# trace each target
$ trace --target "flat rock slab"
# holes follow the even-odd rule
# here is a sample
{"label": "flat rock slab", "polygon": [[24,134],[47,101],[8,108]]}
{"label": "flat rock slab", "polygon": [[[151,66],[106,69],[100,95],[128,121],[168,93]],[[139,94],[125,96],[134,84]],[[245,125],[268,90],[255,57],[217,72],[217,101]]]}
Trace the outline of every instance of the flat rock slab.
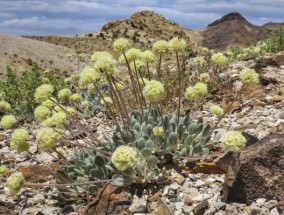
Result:
{"label": "flat rock slab", "polygon": [[284,199],[284,135],[272,134],[262,139],[257,143],[245,148],[240,152],[235,154],[232,162],[226,174],[223,189],[222,201],[229,202],[250,203],[258,198],[275,199],[279,200]]}

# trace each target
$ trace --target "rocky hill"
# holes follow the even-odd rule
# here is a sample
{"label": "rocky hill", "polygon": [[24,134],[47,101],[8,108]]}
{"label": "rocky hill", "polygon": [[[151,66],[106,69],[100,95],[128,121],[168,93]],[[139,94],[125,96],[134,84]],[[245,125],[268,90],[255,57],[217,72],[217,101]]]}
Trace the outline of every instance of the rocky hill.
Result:
{"label": "rocky hill", "polygon": [[168,40],[176,36],[180,36],[186,40],[188,44],[198,43],[200,37],[199,33],[183,27],[176,23],[167,19],[160,15],[151,11],[145,11],[147,10],[135,13],[128,19],[110,22],[104,25],[101,30],[97,32],[87,33],[83,35],[72,37],[47,36],[37,37],[30,37],[30,38],[48,42],[51,43],[64,46],[87,53],[91,53],[94,51],[111,50],[113,41],[120,37],[128,38],[134,47],[144,49],[151,49],[153,43],[158,40]]}
{"label": "rocky hill", "polygon": [[248,46],[255,42],[266,39],[271,33],[271,30],[254,25],[247,21],[241,14],[237,13],[229,13],[220,19],[213,22],[209,24],[207,28],[201,30],[200,32],[204,39],[203,40],[202,45],[210,49],[217,49],[224,50],[231,46],[239,46],[243,47]]}
{"label": "rocky hill", "polygon": [[27,68],[31,67],[33,62],[38,63],[39,67],[44,70],[52,68],[58,72],[58,74],[63,75],[69,74],[77,69],[77,63],[76,59],[67,59],[66,54],[70,53],[74,56],[76,55],[75,51],[71,49],[61,46],[54,45],[46,42],[37,41],[30,39],[10,35],[0,34],[0,50],[2,50],[0,53],[0,79],[4,78],[6,71],[6,66],[9,65],[17,71],[15,72],[21,72],[27,70]]}
{"label": "rocky hill", "polygon": [[262,27],[266,29],[274,31],[280,29],[280,28],[284,28],[284,22],[280,23],[276,23],[270,22],[265,24],[262,26]]}
{"label": "rocky hill", "polygon": [[111,22],[105,24],[100,31],[88,33],[82,35],[70,36],[30,36],[29,38],[47,42],[53,44],[67,47],[79,52],[87,53],[91,54],[95,51],[99,51],[112,50],[112,44],[114,40],[120,37],[128,38],[134,47],[143,49],[151,49],[152,45],[155,41],[163,39],[168,40],[176,36],[184,38],[187,42],[189,47],[195,49],[199,46],[203,46],[212,49],[217,49],[224,50],[232,46],[238,46],[245,47],[250,45],[255,42],[266,39],[273,31],[284,25],[284,23],[268,23],[263,26],[257,26],[250,23],[239,13],[230,13],[215,21],[210,24],[205,28],[197,31],[191,30],[181,26],[179,24],[169,20],[158,14],[152,11],[145,10],[133,14],[130,18],[123,20],[118,20]]}

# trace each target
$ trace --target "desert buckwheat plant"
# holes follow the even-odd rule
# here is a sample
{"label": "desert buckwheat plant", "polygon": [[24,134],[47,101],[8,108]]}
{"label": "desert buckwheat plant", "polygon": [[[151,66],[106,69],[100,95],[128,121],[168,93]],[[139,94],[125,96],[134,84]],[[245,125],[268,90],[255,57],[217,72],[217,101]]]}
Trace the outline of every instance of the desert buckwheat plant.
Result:
{"label": "desert buckwheat plant", "polygon": [[[53,197],[63,204],[69,201],[83,200],[89,202],[90,196],[97,195],[100,189],[109,183],[118,186],[128,186],[135,184],[157,183],[158,176],[164,173],[165,159],[183,168],[187,163],[204,159],[208,156],[215,143],[219,141],[220,135],[212,132],[227,112],[216,104],[210,106],[211,116],[217,118],[217,122],[213,126],[204,120],[198,108],[202,109],[211,92],[208,83],[217,78],[221,70],[227,66],[229,59],[222,53],[216,53],[211,56],[206,50],[206,59],[203,63],[207,65],[208,71],[195,72],[192,68],[201,68],[197,66],[187,65],[190,60],[194,65],[202,63],[184,57],[187,45],[183,39],[175,37],[168,41],[163,40],[155,42],[152,50],[142,50],[131,48],[127,39],[119,38],[113,44],[114,54],[96,51],[91,57],[90,64],[77,74],[70,76],[66,81],[69,85],[56,91],[52,84],[44,82],[35,91],[34,96],[37,106],[34,111],[34,116],[41,128],[35,136],[36,142],[32,142],[30,134],[24,129],[15,129],[11,136],[11,148],[18,153],[27,152],[32,144],[37,144],[38,149],[50,153],[55,152],[62,162],[60,168],[55,172],[56,178],[56,183],[39,185],[24,181],[23,175],[17,172],[12,174],[7,181],[7,185],[12,193],[18,192],[22,185],[33,186],[56,186],[59,194]],[[97,110],[102,111],[111,121],[100,137],[96,135],[87,120],[97,114]],[[240,133],[229,131],[223,139],[223,144],[226,149],[233,151],[239,151],[245,144],[245,139]],[[245,85],[258,84],[258,75],[254,70],[244,69],[239,76],[243,86],[240,92],[235,96],[234,101]],[[176,79],[166,79],[166,70],[163,64],[165,57],[173,59],[175,70],[171,71]],[[2,117],[0,125],[5,129],[12,128],[16,122],[16,118],[10,114]],[[4,99],[0,104],[0,111],[9,111],[10,106]],[[176,92],[172,99],[167,96],[168,88],[173,88]],[[74,149],[74,154],[68,157],[64,150],[68,147]],[[165,98],[167,103],[173,103],[173,108],[167,108],[165,104]],[[78,131],[81,135],[78,142]],[[73,56],[68,55],[69,60]]]}

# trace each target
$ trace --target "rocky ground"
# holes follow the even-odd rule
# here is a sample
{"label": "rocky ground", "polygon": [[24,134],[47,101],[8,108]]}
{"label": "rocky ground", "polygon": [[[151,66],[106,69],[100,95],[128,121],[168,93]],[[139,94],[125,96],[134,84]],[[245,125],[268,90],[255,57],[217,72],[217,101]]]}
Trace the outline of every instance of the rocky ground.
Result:
{"label": "rocky ground", "polygon": [[[15,196],[8,196],[8,191],[5,185],[5,176],[0,176],[0,214],[50,215],[69,214],[104,214],[169,215],[177,215],[216,214],[220,215],[227,214],[236,214],[252,215],[256,214],[271,215],[284,214],[284,196],[276,190],[266,198],[262,196],[257,197],[253,200],[248,202],[224,202],[224,184],[228,185],[229,179],[224,170],[229,168],[230,160],[218,160],[224,151],[217,150],[211,154],[209,158],[183,169],[175,168],[166,169],[164,175],[160,175],[159,180],[156,184],[151,184],[145,187],[116,188],[108,185],[102,194],[100,199],[92,199],[88,204],[78,203],[60,207],[49,196],[56,193],[56,189],[48,187],[44,188],[33,188],[25,187]],[[228,72],[233,76],[237,77],[241,68],[254,66],[261,77],[261,85],[255,88],[246,88],[241,98],[233,107],[231,113],[222,120],[218,129],[221,133],[231,129],[246,132],[250,145],[271,133],[284,134],[284,61],[278,59],[284,59],[284,55],[279,52],[278,56],[269,56],[265,58],[277,59],[278,65],[262,59],[256,63],[253,60],[234,64]],[[8,131],[0,133],[0,157],[3,164],[7,165],[11,171],[18,169],[23,172],[27,181],[38,183],[49,182],[53,180],[52,169],[58,166],[56,159],[44,152],[38,152],[35,147],[30,150],[36,160],[32,160],[25,154],[17,154],[9,150]],[[284,180],[283,157],[283,138],[278,149],[279,157],[271,163],[280,162],[277,168],[283,169],[279,176]],[[244,191],[240,189],[236,190],[236,196],[241,192],[254,189],[256,194],[260,188],[246,187]],[[32,134],[37,125],[28,125]],[[40,165],[39,162],[47,163],[50,167]],[[240,156],[236,156],[230,158],[238,160]],[[204,111],[205,121],[208,112]],[[259,159],[249,161],[257,163]],[[275,183],[273,186],[284,187]],[[103,132],[100,126],[98,132]],[[271,189],[270,185],[264,189]],[[270,178],[269,174],[264,177]]]}

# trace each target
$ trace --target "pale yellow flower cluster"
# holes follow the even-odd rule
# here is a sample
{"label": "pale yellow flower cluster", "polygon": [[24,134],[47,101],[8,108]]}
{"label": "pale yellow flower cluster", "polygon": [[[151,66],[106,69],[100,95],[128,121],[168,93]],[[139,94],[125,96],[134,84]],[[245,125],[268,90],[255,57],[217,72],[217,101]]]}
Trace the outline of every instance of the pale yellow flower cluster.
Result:
{"label": "pale yellow flower cluster", "polygon": [[218,53],[213,54],[212,59],[211,57],[212,62],[219,66],[224,66],[228,63],[228,59],[227,58],[223,53],[220,52]]}
{"label": "pale yellow flower cluster", "polygon": [[65,89],[61,89],[58,93],[58,98],[61,102],[62,101],[69,99],[69,98],[72,94],[71,90],[67,88],[63,88]]}
{"label": "pale yellow flower cluster", "polygon": [[157,126],[153,128],[153,135],[156,136],[162,136],[164,134],[164,130],[163,127],[157,127]]}
{"label": "pale yellow flower cluster", "polygon": [[204,83],[208,83],[210,79],[210,77],[208,73],[201,73],[199,76],[199,80]]}
{"label": "pale yellow flower cluster", "polygon": [[19,153],[23,152],[28,150],[30,146],[30,142],[29,144],[28,139],[29,135],[27,130],[25,129],[17,129],[12,133],[11,138],[11,142],[10,147],[14,150],[15,150]]}
{"label": "pale yellow flower cluster", "polygon": [[44,106],[45,105],[41,105],[39,106],[35,109],[34,114],[35,118],[40,122],[41,122],[45,120],[50,116],[51,112],[48,107]]}
{"label": "pale yellow flower cluster", "polygon": [[112,98],[108,96],[104,96],[100,101],[101,104],[103,105],[107,105],[111,106],[113,103],[113,102]]}
{"label": "pale yellow flower cluster", "polygon": [[98,78],[98,74],[95,69],[89,66],[85,66],[85,67],[81,73],[80,74],[80,81],[83,85],[87,85],[90,84],[95,83],[95,82]]}
{"label": "pale yellow flower cluster", "polygon": [[129,41],[127,39],[123,38],[118,38],[120,39],[115,40],[113,44],[113,47],[115,51],[124,52],[129,46]]}
{"label": "pale yellow flower cluster", "polygon": [[39,131],[36,136],[37,142],[38,145],[41,150],[46,151],[50,149],[54,146],[57,141],[57,138],[60,136],[53,128],[47,127]]}
{"label": "pale yellow flower cluster", "polygon": [[244,68],[240,74],[240,78],[242,83],[246,85],[254,85],[259,83],[259,76],[254,69],[245,68],[245,70]]}
{"label": "pale yellow flower cluster", "polygon": [[22,187],[24,183],[24,177],[22,173],[20,172],[16,172],[14,173],[10,176],[7,179],[6,184],[9,189],[9,190],[11,194],[15,194],[20,191],[20,190]]}
{"label": "pale yellow flower cluster", "polygon": [[54,90],[54,87],[52,85],[48,84],[43,84],[37,88],[35,94],[35,98],[36,102],[41,103],[47,100],[52,94]]}
{"label": "pale yellow flower cluster", "polygon": [[175,52],[182,51],[185,49],[186,45],[186,43],[184,39],[181,39],[177,37],[175,37],[168,42],[169,47],[169,51],[170,50]]}
{"label": "pale yellow flower cluster", "polygon": [[0,122],[1,127],[5,129],[8,129],[13,127],[17,121],[15,117],[16,116],[10,115],[6,115],[4,116],[3,116]]}
{"label": "pale yellow flower cluster", "polygon": [[215,116],[219,117],[222,116],[223,112],[224,112],[223,109],[224,108],[222,108],[218,105],[212,105],[210,106],[210,110]]}
{"label": "pale yellow flower cluster", "polygon": [[246,139],[240,132],[236,131],[229,131],[227,132],[226,132],[223,138],[222,142],[225,148],[231,151],[232,151],[236,152],[241,150],[246,144]]}
{"label": "pale yellow flower cluster", "polygon": [[206,96],[208,92],[207,87],[207,85],[203,83],[199,82],[197,83],[192,87],[188,87],[186,90],[185,94],[185,98],[192,101],[195,100],[202,98]]}
{"label": "pale yellow flower cluster", "polygon": [[167,41],[163,40],[162,40],[155,42],[153,45],[153,52],[156,54],[163,54],[168,53],[169,49],[169,45]]}
{"label": "pale yellow flower cluster", "polygon": [[114,165],[118,170],[122,171],[128,168],[128,167],[132,167],[135,166],[138,160],[136,148],[135,150],[133,147],[125,146],[119,146],[114,152],[112,155],[111,160]]}
{"label": "pale yellow flower cluster", "polygon": [[4,101],[0,101],[0,110],[7,111],[11,110],[11,106],[8,102]]}
{"label": "pale yellow flower cluster", "polygon": [[158,81],[154,80],[150,80],[145,86],[142,93],[143,93],[144,97],[149,101],[153,102],[157,102],[161,100],[164,93],[164,87],[162,83]]}

